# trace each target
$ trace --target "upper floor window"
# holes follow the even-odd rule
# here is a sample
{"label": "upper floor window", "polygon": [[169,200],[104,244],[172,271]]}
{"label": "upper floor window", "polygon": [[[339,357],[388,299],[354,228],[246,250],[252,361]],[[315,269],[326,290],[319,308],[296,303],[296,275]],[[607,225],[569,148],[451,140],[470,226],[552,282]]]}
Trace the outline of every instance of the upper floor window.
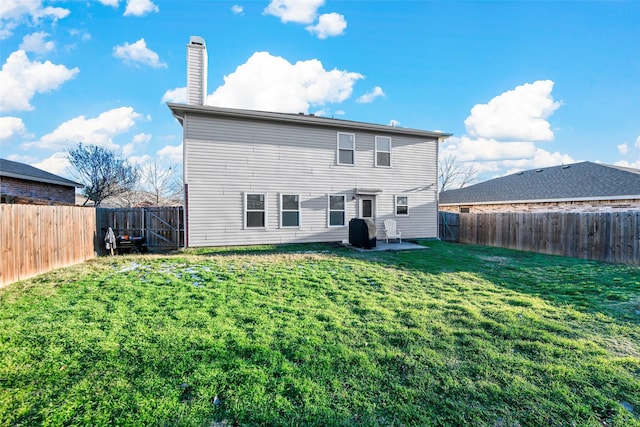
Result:
{"label": "upper floor window", "polygon": [[396,196],[395,199],[395,204],[396,216],[406,216],[409,214],[409,210],[408,197],[406,196]]}
{"label": "upper floor window", "polygon": [[344,195],[329,195],[329,219],[328,217],[329,226],[345,226],[346,210],[346,201]]}
{"label": "upper floor window", "polygon": [[337,165],[355,165],[355,134],[343,133],[338,133],[337,142]]}
{"label": "upper floor window", "polygon": [[376,166],[387,167],[391,167],[391,138],[387,137],[375,136],[375,162]]}
{"label": "upper floor window", "polygon": [[253,194],[249,193],[245,193],[245,228],[264,228],[266,225],[266,194],[262,193],[257,193]]}
{"label": "upper floor window", "polygon": [[300,227],[300,199],[298,195],[289,195],[281,194],[281,227]]}

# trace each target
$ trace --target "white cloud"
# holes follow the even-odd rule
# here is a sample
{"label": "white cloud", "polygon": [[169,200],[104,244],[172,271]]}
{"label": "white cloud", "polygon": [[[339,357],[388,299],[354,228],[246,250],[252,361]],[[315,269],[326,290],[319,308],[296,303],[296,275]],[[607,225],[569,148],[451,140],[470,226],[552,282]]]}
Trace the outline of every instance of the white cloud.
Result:
{"label": "white cloud", "polygon": [[619,153],[625,155],[623,154],[627,154],[628,150],[628,145],[625,143],[624,143],[617,146]]}
{"label": "white cloud", "polygon": [[143,38],[131,44],[126,42],[122,45],[114,46],[113,53],[114,57],[122,59],[127,63],[148,65],[156,68],[163,67],[167,67],[167,64],[160,61],[158,54],[148,49],[144,38]]}
{"label": "white cloud", "polygon": [[225,83],[207,98],[207,104],[225,107],[253,109],[283,112],[308,112],[309,107],[342,102],[351,96],[355,82],[364,77],[358,73],[334,69],[330,71],[325,70],[321,62],[315,59],[290,63],[281,57],[273,56],[267,52],[256,52],[244,64],[239,66],[234,72],[224,77]]}
{"label": "white cloud", "polygon": [[6,140],[16,136],[26,136],[27,134],[26,126],[25,125],[21,118],[15,117],[0,117],[0,140]]}
{"label": "white cloud", "polygon": [[244,9],[242,6],[238,5],[233,5],[231,9],[233,13],[239,15],[239,14],[243,14],[244,10]]}
{"label": "white cloud", "polygon": [[473,139],[465,135],[461,138],[451,137],[442,144],[440,156],[453,155],[457,161],[474,168],[481,174],[491,172],[499,172],[495,177],[513,173],[524,170],[573,163],[577,162],[571,156],[557,152],[550,152],[536,147],[534,142],[517,141],[513,142],[501,142],[494,139]]}
{"label": "white cloud", "polygon": [[323,14],[319,18],[317,24],[308,26],[306,28],[310,33],[315,35],[320,39],[324,39],[335,36],[342,35],[347,27],[347,23],[343,15],[334,12],[334,13]]}
{"label": "white cloud", "polygon": [[118,7],[119,3],[119,0],[99,0],[100,3],[104,5],[114,7]]}
{"label": "white cloud", "polygon": [[292,22],[305,24],[309,24],[313,22],[318,14],[317,10],[326,2],[323,0],[271,0],[270,4],[265,8],[264,13],[278,17],[283,23]]}
{"label": "white cloud", "polygon": [[[152,160],[150,156],[146,154],[145,154],[141,156],[131,156],[127,158],[127,160],[130,164],[138,166],[142,168],[143,167],[151,162]],[[145,180],[145,176],[142,176],[141,179]]]}
{"label": "white cloud", "polygon": [[384,92],[381,87],[377,86],[372,90],[372,91],[361,96],[355,101],[358,103],[371,103],[377,98],[386,96]]}
{"label": "white cloud", "polygon": [[166,161],[173,164],[181,164],[183,160],[183,145],[182,144],[175,146],[167,145],[158,151],[157,154],[158,158],[163,161]]}
{"label": "white cloud", "polygon": [[400,122],[394,119],[391,119],[388,125],[394,127],[396,127],[400,125]]}
{"label": "white cloud", "polygon": [[633,162],[621,161],[614,163],[616,166],[625,167],[629,168],[640,169],[640,159],[637,160]]}
{"label": "white cloud", "polygon": [[71,29],[70,31],[69,29],[69,34],[74,37],[76,37],[83,41],[87,41],[91,39],[91,34],[88,32],[84,30],[75,29]]}
{"label": "white cloud", "polygon": [[136,113],[132,107],[121,107],[104,112],[94,118],[87,118],[83,115],[69,120],[63,123],[52,132],[44,136],[38,141],[25,144],[26,148],[34,147],[44,149],[60,149],[70,145],[73,146],[80,143],[104,146],[109,149],[117,149],[118,147],[113,141],[114,137],[130,130],[135,124],[136,120],[140,118],[140,114]]}
{"label": "white cloud", "polygon": [[161,100],[162,103],[168,102],[173,103],[186,103],[187,99],[187,92],[186,87],[178,87],[180,88],[171,89],[166,91]]}
{"label": "white cloud", "polygon": [[138,134],[137,134],[133,137],[132,142],[134,144],[145,144],[149,142],[151,140],[152,136],[149,134],[144,133],[140,133]]}
{"label": "white cloud", "polygon": [[37,163],[34,163],[33,166],[35,167],[63,177],[68,174],[68,172],[70,165],[66,152],[58,152],[45,159]]}
{"label": "white cloud", "polygon": [[[461,137],[449,137],[441,146],[441,156],[452,155],[460,162],[473,167],[481,174],[480,180],[489,179],[509,173],[527,169],[545,167],[576,162],[571,156],[558,152],[550,152],[537,147],[535,143],[553,139],[553,133],[547,118],[561,105],[552,98],[553,81],[548,80],[522,85],[495,97],[486,104],[479,104],[473,107],[470,115],[465,121],[468,134]],[[494,174],[490,177],[486,177],[490,173]]]}
{"label": "white cloud", "polygon": [[489,139],[483,138],[477,139],[473,139],[465,135],[461,138],[453,137],[448,138],[442,145],[441,156],[454,155],[458,161],[466,162],[473,161],[478,161],[515,160],[533,157],[536,151],[536,145],[532,142],[519,141],[515,142],[500,142],[494,139]]}
{"label": "white cloud", "polygon": [[487,104],[479,104],[473,107],[470,115],[465,121],[467,132],[473,137],[534,141],[545,141],[552,140],[554,136],[549,124],[546,120],[561,104],[554,101],[551,94],[554,83],[550,80],[545,80],[519,86],[494,98]]}
{"label": "white cloud", "polygon": [[548,167],[564,164],[571,164],[577,162],[571,156],[557,152],[552,153],[543,149],[537,148],[533,156],[525,159],[511,160],[505,160],[502,162],[502,166],[510,169],[507,173],[512,173],[518,171],[532,169]]}
{"label": "white cloud", "polygon": [[149,134],[144,133],[140,133],[135,135],[130,143],[123,146],[122,149],[122,155],[126,158],[130,157],[133,153],[136,147],[137,146],[146,144],[150,141],[152,136]]}
{"label": "white cloud", "polygon": [[36,32],[28,35],[25,35],[22,42],[19,47],[22,50],[29,52],[33,52],[39,54],[43,54],[53,50],[55,47],[54,41],[44,41],[50,35],[45,32]]}
{"label": "white cloud", "polygon": [[148,0],[127,0],[126,10],[125,8],[124,16],[142,16],[149,13],[153,12],[155,13],[159,12],[159,8],[152,1]]}
{"label": "white cloud", "polygon": [[640,148],[640,135],[639,135],[636,140],[634,146],[638,148]]}
{"label": "white cloud", "polygon": [[71,79],[79,72],[78,68],[69,69],[63,65],[55,65],[49,61],[41,62],[30,62],[24,50],[18,50],[8,57],[0,72],[0,112],[15,110],[32,110],[30,103],[31,98],[37,93],[44,93],[56,89],[65,82]]}
{"label": "white cloud", "polygon": [[12,35],[15,28],[24,23],[29,23],[36,24],[45,17],[54,20],[61,19],[69,15],[70,10],[58,7],[44,6],[42,0],[3,0],[0,3],[0,40],[5,39]]}

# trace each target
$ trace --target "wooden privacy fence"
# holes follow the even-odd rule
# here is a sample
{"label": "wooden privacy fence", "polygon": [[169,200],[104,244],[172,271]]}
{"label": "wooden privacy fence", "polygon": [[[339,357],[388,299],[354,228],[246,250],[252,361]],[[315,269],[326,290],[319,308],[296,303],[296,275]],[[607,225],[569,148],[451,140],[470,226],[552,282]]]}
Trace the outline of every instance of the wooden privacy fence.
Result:
{"label": "wooden privacy fence", "polygon": [[150,207],[128,208],[97,208],[96,212],[97,222],[97,228],[100,238],[104,239],[106,231],[110,226],[116,235],[144,236],[148,247],[152,250],[160,250],[177,249],[184,246],[184,215],[182,206],[174,207]]}
{"label": "wooden privacy fence", "polygon": [[0,253],[1,257],[0,287],[16,281],[21,280],[61,267],[72,265],[95,257],[97,241],[96,236],[96,222],[95,209],[75,206],[43,206],[15,204],[0,204]]}
{"label": "wooden privacy fence", "polygon": [[473,213],[459,214],[459,241],[463,243],[502,247],[520,250],[567,256],[599,261],[640,265],[640,212],[599,212],[581,213],[569,212],[515,213]]}

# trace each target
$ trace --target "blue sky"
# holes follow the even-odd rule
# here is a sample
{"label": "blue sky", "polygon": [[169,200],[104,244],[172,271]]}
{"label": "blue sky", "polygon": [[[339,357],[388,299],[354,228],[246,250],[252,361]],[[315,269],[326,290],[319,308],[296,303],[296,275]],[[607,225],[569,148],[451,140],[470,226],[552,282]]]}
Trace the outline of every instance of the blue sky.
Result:
{"label": "blue sky", "polygon": [[481,2],[281,0],[266,1],[144,0],[56,1],[32,0],[3,0],[0,9],[0,157],[34,165],[69,178],[64,150],[80,142],[104,145],[142,167],[155,159],[163,165],[180,165],[182,128],[172,116],[165,102],[183,102],[186,82],[186,46],[192,34],[205,38],[209,58],[208,101],[212,105],[276,111],[313,113],[336,118],[454,133],[441,147],[441,155],[453,155],[460,163],[477,167],[480,181],[520,170],[588,160],[640,168],[640,1]]}

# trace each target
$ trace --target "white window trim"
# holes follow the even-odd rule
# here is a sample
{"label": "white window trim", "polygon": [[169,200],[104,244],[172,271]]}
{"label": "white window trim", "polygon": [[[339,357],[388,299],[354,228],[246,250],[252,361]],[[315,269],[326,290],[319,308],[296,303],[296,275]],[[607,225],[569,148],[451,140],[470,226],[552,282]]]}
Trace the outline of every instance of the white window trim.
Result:
{"label": "white window trim", "polygon": [[[356,140],[355,133],[337,132],[336,143],[336,164],[340,166],[348,166],[352,167],[356,165]],[[352,139],[353,163],[340,163],[340,135],[351,135]]]}
{"label": "white window trim", "polygon": [[[280,202],[279,210],[280,216],[279,220],[280,228],[291,229],[299,229],[302,223],[301,204],[301,198],[299,194],[285,193],[280,193],[279,198],[279,204]],[[283,226],[283,212],[298,212],[298,226]],[[289,210],[291,209],[286,210],[284,209],[283,196],[298,196],[298,210]]]}
{"label": "white window trim", "polygon": [[[405,217],[409,216],[410,212],[409,205],[409,196],[405,195],[395,195],[394,198],[394,216],[399,217]],[[398,214],[398,209],[397,211],[398,206],[406,206],[404,205],[398,205],[398,198],[400,197],[404,197],[408,200],[406,205],[407,209],[407,213],[405,214]]]}
{"label": "white window trim", "polygon": [[[258,230],[264,230],[268,229],[268,192],[251,191],[253,192],[243,192],[243,229]],[[247,212],[249,212],[247,208],[248,204],[247,203],[247,195],[264,195],[264,227],[249,227],[247,224]]]}
{"label": "white window trim", "polygon": [[[342,194],[327,194],[327,228],[343,228],[347,226],[347,202],[346,195]],[[331,225],[331,205],[330,201],[332,196],[335,197],[343,197],[344,203],[344,209],[341,211],[344,212],[343,218],[344,218],[344,225]],[[334,210],[335,212],[339,212],[338,210]]]}
{"label": "white window trim", "polygon": [[[374,161],[375,167],[387,168],[391,168],[392,162],[392,139],[391,137],[381,136],[376,136],[375,138],[374,157]],[[389,153],[389,165],[378,165],[377,158],[377,156],[378,152],[385,153]],[[381,138],[385,138],[389,140],[389,151],[384,151],[378,150],[378,139]]]}

